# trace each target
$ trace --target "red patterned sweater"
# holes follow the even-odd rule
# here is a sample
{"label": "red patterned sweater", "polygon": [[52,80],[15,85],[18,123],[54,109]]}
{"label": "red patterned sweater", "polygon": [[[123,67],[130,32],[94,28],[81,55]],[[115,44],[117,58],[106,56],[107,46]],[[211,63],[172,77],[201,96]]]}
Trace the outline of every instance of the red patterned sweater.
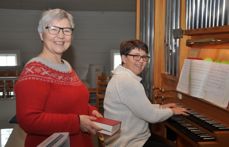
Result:
{"label": "red patterned sweater", "polygon": [[79,115],[85,114],[86,115],[90,115],[95,108],[88,104],[89,99],[89,95],[88,91],[86,87],[80,80],[74,71],[68,72],[61,72],[47,66],[39,62],[33,61],[25,66],[15,86],[16,102],[16,112],[17,120],[19,124],[27,133],[27,135],[25,143],[25,147],[34,147],[45,139],[53,133],[56,132],[70,132],[70,139],[71,147],[92,147],[91,135],[81,132],[80,128],[80,124]]}

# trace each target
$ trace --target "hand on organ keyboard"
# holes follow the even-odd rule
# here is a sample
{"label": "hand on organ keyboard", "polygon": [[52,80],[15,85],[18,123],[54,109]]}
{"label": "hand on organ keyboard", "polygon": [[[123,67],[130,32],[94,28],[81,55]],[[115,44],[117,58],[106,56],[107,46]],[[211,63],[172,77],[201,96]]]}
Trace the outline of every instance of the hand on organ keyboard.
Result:
{"label": "hand on organ keyboard", "polygon": [[172,109],[174,115],[189,115],[188,110],[185,108],[181,106],[176,104],[177,103],[169,103],[161,105],[162,108],[168,108]]}
{"label": "hand on organ keyboard", "polygon": [[177,107],[177,104],[175,103],[169,103],[161,105],[162,108],[172,108]]}
{"label": "hand on organ keyboard", "polygon": [[185,116],[189,115],[188,110],[186,108],[176,105],[172,107],[170,107],[168,108],[172,109],[174,115],[187,115]]}

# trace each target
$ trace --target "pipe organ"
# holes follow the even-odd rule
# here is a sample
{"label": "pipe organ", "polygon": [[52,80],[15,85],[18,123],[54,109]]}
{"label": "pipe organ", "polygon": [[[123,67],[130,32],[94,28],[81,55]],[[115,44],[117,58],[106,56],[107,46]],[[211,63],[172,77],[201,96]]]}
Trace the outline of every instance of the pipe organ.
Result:
{"label": "pipe organ", "polygon": [[162,125],[162,133],[165,137],[167,134],[172,134],[172,139],[175,143],[177,147],[225,147],[229,146],[229,109],[219,107],[214,104],[178,91],[176,89],[181,69],[185,58],[201,59],[210,58],[214,61],[218,62],[229,61],[229,1],[227,0],[155,0],[155,21],[154,25],[155,35],[155,43],[153,48],[154,56],[153,72],[152,74],[154,77],[152,85],[153,89],[152,100],[156,103],[165,103],[174,102],[181,105],[189,110],[189,116],[175,116],[160,125]]}
{"label": "pipe organ", "polygon": [[186,0],[186,28],[187,30],[203,28],[219,27],[220,26],[229,25],[229,19],[228,21],[229,16],[228,11],[229,13],[229,1],[227,0]]}

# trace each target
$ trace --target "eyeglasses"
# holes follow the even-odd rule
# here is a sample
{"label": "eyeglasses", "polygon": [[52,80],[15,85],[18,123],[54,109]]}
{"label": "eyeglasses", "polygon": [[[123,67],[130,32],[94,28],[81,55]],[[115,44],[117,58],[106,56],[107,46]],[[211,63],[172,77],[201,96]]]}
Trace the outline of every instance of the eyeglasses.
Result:
{"label": "eyeglasses", "polygon": [[149,56],[144,56],[131,54],[127,54],[128,56],[132,56],[135,61],[140,61],[141,59],[145,62],[148,62],[150,58]]}
{"label": "eyeglasses", "polygon": [[45,29],[47,29],[50,34],[55,35],[59,34],[59,33],[61,29],[64,35],[68,36],[72,35],[74,29],[72,28],[66,28],[68,27],[64,28],[63,28],[55,26],[46,26]]}

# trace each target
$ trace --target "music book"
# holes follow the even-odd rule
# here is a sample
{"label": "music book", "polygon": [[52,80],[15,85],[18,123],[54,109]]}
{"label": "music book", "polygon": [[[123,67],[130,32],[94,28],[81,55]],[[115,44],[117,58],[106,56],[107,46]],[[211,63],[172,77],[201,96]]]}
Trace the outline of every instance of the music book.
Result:
{"label": "music book", "polygon": [[38,145],[37,147],[70,147],[69,133],[67,132],[57,132],[59,133],[54,133]]}
{"label": "music book", "polygon": [[205,100],[221,107],[226,108],[228,104],[229,100],[229,66],[228,64],[224,64],[202,60],[185,59],[181,72],[179,79],[179,81],[177,87],[177,91],[179,91],[185,93],[194,97],[201,98]]}
{"label": "music book", "polygon": [[94,119],[94,123],[101,128],[103,129],[99,131],[100,133],[111,136],[120,130],[121,126],[121,121],[111,119],[100,117],[98,117],[95,121]]}

